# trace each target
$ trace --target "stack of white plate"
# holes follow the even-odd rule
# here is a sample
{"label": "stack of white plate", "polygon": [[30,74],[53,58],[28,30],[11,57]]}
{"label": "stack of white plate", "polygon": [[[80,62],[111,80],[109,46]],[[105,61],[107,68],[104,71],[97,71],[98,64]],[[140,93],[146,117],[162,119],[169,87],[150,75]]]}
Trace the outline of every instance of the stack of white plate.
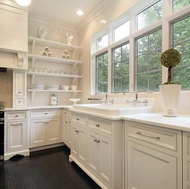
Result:
{"label": "stack of white plate", "polygon": [[48,90],[58,90],[59,89],[59,85],[47,85],[46,88]]}
{"label": "stack of white plate", "polygon": [[31,87],[31,89],[39,90],[43,90],[44,88],[44,84],[32,84]]}

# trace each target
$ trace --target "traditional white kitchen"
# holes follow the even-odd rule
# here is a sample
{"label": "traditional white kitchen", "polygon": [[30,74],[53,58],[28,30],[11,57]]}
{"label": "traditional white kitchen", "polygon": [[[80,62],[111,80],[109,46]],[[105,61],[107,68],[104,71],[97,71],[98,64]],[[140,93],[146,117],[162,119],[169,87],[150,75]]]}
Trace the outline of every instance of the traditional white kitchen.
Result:
{"label": "traditional white kitchen", "polygon": [[[3,108],[4,116],[4,142],[3,161],[7,161],[11,158],[18,155],[29,156],[31,152],[54,148],[66,145],[70,149],[69,162],[74,162],[103,189],[190,189],[190,88],[182,86],[178,105],[174,108],[175,116],[165,115],[166,109],[163,104],[159,89],[150,82],[161,80],[161,85],[167,78],[167,69],[160,65],[160,69],[151,71],[151,64],[147,69],[151,72],[139,72],[147,67],[137,67],[142,53],[138,48],[146,35],[149,41],[144,46],[151,43],[151,32],[162,30],[162,44],[156,39],[161,33],[152,34],[154,42],[159,43],[160,49],[159,53],[171,47],[176,47],[170,38],[170,31],[177,31],[177,27],[172,30],[169,25],[190,16],[190,2],[173,12],[171,6],[177,4],[177,0],[136,0],[132,1],[122,0],[98,0],[88,14],[84,16],[78,24],[70,24],[62,22],[54,17],[50,18],[38,13],[35,8],[43,5],[37,0],[32,0],[31,5],[24,7],[19,5],[13,0],[0,0],[0,104]],[[135,25],[136,21],[136,15],[158,3],[162,3],[163,9],[163,17],[144,28],[138,30]],[[120,63],[114,64],[114,51],[124,53],[124,46],[130,44],[130,50],[127,54],[129,63],[128,72],[124,66],[119,71],[124,70],[128,76],[127,84],[123,81],[120,87],[116,73]],[[116,28],[122,25],[125,20],[130,21],[130,33],[123,37],[120,30],[116,37]],[[99,59],[108,60],[107,67],[107,82],[102,81],[99,75],[104,68]],[[150,61],[148,53],[153,54],[150,49],[154,47],[148,49],[144,59]],[[147,90],[145,85],[143,74],[151,76],[147,79]],[[104,46],[105,37],[108,41],[108,45]],[[184,45],[180,42],[176,42],[179,47]],[[155,77],[150,74],[159,72]],[[182,61],[186,53],[182,54]],[[118,77],[126,78],[122,74]],[[96,66],[99,60],[100,66]],[[186,84],[190,82],[187,78]],[[186,65],[190,65],[189,61]]]}

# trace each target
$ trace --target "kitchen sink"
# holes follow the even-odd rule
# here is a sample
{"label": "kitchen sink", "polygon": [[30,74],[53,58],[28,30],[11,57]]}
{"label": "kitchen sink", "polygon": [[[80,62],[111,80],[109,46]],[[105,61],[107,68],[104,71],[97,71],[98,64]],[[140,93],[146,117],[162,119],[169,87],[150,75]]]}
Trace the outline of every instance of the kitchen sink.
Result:
{"label": "kitchen sink", "polygon": [[104,115],[111,116],[122,116],[131,114],[146,113],[151,112],[152,108],[151,106],[142,105],[129,103],[130,104],[125,103],[127,104],[79,104],[73,105],[73,110],[78,110],[78,111],[91,113]]}

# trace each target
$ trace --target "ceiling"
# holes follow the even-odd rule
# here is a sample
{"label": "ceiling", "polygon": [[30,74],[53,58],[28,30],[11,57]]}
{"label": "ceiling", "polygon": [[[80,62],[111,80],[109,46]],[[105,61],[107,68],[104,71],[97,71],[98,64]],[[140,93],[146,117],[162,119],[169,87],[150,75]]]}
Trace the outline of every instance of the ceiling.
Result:
{"label": "ceiling", "polygon": [[[96,14],[93,16],[97,16],[97,11],[93,11],[96,9],[100,9],[101,5],[105,7],[105,2],[107,5],[112,1],[108,0],[32,0],[32,2],[29,8],[29,15],[48,19],[52,20],[73,26],[77,26],[81,22],[88,16],[93,13]],[[79,8],[80,9],[84,12],[84,16],[78,16],[77,17],[76,12]]]}

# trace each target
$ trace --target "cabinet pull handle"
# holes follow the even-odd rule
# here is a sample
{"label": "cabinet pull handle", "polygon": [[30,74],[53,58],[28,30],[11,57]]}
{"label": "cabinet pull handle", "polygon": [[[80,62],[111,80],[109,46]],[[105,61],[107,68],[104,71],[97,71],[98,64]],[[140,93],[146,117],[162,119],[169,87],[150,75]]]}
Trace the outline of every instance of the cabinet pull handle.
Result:
{"label": "cabinet pull handle", "polygon": [[13,126],[19,126],[23,124],[21,123],[13,123],[9,125]]}
{"label": "cabinet pull handle", "polygon": [[15,115],[15,117],[18,117],[18,115]]}
{"label": "cabinet pull handle", "polygon": [[49,114],[47,113],[46,111],[45,115]]}
{"label": "cabinet pull handle", "polygon": [[160,140],[160,137],[156,137],[144,134],[139,131],[137,131],[136,134],[146,137],[158,140]]}
{"label": "cabinet pull handle", "polygon": [[95,142],[99,143],[101,141],[97,139],[97,141]]}
{"label": "cabinet pull handle", "polygon": [[99,127],[101,125],[97,124],[96,123],[96,127]]}
{"label": "cabinet pull handle", "polygon": [[76,133],[79,133],[79,130],[75,130]]}

